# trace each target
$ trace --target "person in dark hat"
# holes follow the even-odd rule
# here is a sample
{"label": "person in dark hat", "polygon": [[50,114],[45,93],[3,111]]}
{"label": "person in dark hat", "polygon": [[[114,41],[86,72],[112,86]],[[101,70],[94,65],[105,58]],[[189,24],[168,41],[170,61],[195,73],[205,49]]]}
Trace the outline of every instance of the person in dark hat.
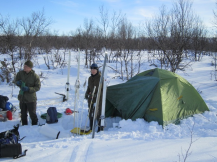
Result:
{"label": "person in dark hat", "polygon": [[18,97],[19,102],[20,101],[19,106],[20,104],[21,113],[21,117],[22,125],[28,125],[27,115],[29,112],[30,117],[32,121],[32,125],[37,125],[38,121],[38,119],[36,113],[36,109],[37,99],[36,92],[40,90],[41,84],[39,76],[38,76],[32,68],[33,68],[33,63],[29,60],[27,61],[26,61],[24,65],[24,69],[18,72],[16,76],[15,81],[17,86],[20,87],[20,91]]}
{"label": "person in dark hat", "polygon": [[[94,63],[90,66],[91,70],[91,75],[88,79],[88,84],[87,89],[85,95],[85,99],[89,100],[88,101],[89,112],[90,126],[91,131],[92,129],[93,120],[94,112],[94,108],[93,106],[96,101],[98,89],[99,84],[101,75],[99,72],[99,70],[97,64]],[[98,133],[100,130],[100,119],[99,121],[101,114],[102,98],[100,98],[99,106],[99,110],[97,114],[98,126]],[[96,87],[94,95],[93,93],[92,95],[93,91],[95,85]],[[92,105],[89,104],[91,104],[91,100],[93,97]]]}

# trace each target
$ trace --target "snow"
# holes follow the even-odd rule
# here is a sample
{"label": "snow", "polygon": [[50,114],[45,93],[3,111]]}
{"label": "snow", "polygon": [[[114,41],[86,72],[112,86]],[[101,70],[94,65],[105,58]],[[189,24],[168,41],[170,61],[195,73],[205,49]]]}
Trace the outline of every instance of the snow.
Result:
{"label": "snow", "polygon": [[[75,58],[77,53],[73,52],[72,55],[70,78],[71,87],[69,95],[70,100],[66,102],[62,102],[62,97],[54,93],[56,92],[65,94],[65,86],[67,79],[67,67],[60,69],[48,70],[45,65],[42,57],[38,56],[39,66],[33,67],[37,74],[42,72],[46,75],[47,79],[43,79],[41,89],[37,94],[38,99],[37,108],[37,113],[40,124],[44,124],[45,120],[39,117],[41,114],[46,113],[48,107],[55,106],[58,112],[63,113],[62,119],[60,117],[58,123],[40,126],[33,126],[30,124],[26,126],[20,126],[19,131],[21,137],[27,136],[20,142],[23,150],[28,149],[26,156],[15,161],[41,161],[48,161],[57,162],[61,161],[84,162],[112,162],[129,162],[133,161],[144,162],[166,162],[183,161],[190,144],[191,145],[187,161],[196,162],[210,162],[217,161],[217,97],[216,93],[217,83],[210,75],[214,68],[211,64],[212,56],[204,56],[202,61],[193,63],[191,67],[184,72],[178,71],[176,72],[190,82],[200,93],[210,110],[202,114],[198,114],[181,121],[180,125],[170,124],[163,128],[156,122],[147,122],[142,119],[137,119],[136,121],[128,120],[121,120],[121,118],[107,118],[105,131],[96,133],[94,140],[90,134],[81,136],[71,134],[70,130],[73,129],[74,116],[76,119],[75,127],[80,125],[84,126],[87,118],[87,114],[88,110],[86,101],[84,101],[84,107],[82,111],[83,100],[86,89],[82,86],[85,81],[90,76],[90,71],[84,67],[84,62],[81,62],[80,73],[80,81],[81,85],[80,92],[80,100],[78,104],[78,109],[79,113],[72,115],[65,115],[64,112],[66,108],[74,109],[74,85],[77,75],[77,63]],[[9,101],[18,108],[19,103],[16,97],[19,91],[18,87],[14,87],[12,92],[12,87],[5,83],[0,83],[0,94],[9,97]],[[12,129],[14,125],[20,123],[19,110],[13,115],[13,120],[4,122],[0,122],[0,132],[7,130]],[[108,79],[109,85],[119,84],[125,82],[120,79],[112,77],[119,75],[110,69],[108,73]],[[152,69],[152,67],[146,62],[142,65],[142,70]],[[1,158],[0,161],[13,161],[13,158]],[[59,138],[55,139],[57,131],[61,132]],[[0,60],[6,57],[6,55],[0,55]],[[108,64],[115,67],[115,63]],[[148,59],[144,56],[144,62]],[[82,121],[80,120],[82,115]],[[102,64],[102,62],[97,63]]]}

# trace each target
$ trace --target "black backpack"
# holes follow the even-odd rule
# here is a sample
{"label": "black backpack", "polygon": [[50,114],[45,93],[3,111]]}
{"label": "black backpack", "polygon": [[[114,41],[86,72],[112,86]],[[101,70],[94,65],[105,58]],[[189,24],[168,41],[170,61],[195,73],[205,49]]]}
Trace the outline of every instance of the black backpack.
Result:
{"label": "black backpack", "polygon": [[1,107],[4,111],[6,103],[9,99],[7,96],[4,96],[0,95],[0,109]]}
{"label": "black backpack", "polygon": [[47,110],[46,123],[50,124],[53,123],[57,123],[58,121],[57,112],[56,107],[49,107]]}
{"label": "black backpack", "polygon": [[20,143],[17,143],[24,138],[20,139],[19,130],[18,132],[19,126],[19,124],[18,123],[15,127],[14,125],[14,129],[13,129],[6,131],[0,133],[0,158],[3,157],[13,157],[15,159],[26,155],[26,152],[27,150],[24,151],[24,153],[22,153],[22,147]]}
{"label": "black backpack", "polygon": [[25,138],[24,136],[21,140],[20,138],[19,131],[18,132],[19,126],[19,125],[18,123],[15,127],[14,125],[14,129],[13,129],[6,131],[0,133],[0,144],[16,144],[20,141]]}

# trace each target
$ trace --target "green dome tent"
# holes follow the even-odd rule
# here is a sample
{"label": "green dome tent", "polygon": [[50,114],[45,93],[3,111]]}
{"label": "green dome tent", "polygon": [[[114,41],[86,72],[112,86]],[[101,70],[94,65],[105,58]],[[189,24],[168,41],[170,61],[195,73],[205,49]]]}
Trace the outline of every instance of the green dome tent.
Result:
{"label": "green dome tent", "polygon": [[138,118],[143,118],[148,122],[152,121],[156,121],[162,125],[166,125],[170,123],[179,123],[180,119],[186,118],[195,114],[202,113],[209,110],[203,99],[194,87],[190,83],[180,76],[174,73],[169,71],[156,68],[141,73],[132,78],[128,81],[126,83],[110,86],[107,89],[106,106],[106,117],[115,116],[119,116],[125,119],[130,119],[135,120]]}

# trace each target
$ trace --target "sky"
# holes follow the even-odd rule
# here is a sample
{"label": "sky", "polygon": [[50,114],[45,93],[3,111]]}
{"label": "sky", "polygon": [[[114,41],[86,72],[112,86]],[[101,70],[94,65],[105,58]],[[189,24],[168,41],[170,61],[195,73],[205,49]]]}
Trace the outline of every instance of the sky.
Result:
{"label": "sky", "polygon": [[[50,27],[51,31],[56,31],[60,34],[67,34],[71,31],[74,31],[78,28],[83,26],[85,19],[92,20],[96,23],[99,18],[99,9],[102,5],[106,9],[107,9],[111,16],[114,11],[117,12],[121,11],[121,13],[126,15],[127,19],[135,26],[137,26],[158,13],[161,6],[164,5],[169,9],[172,5],[175,0],[0,0],[0,14],[3,16],[10,16],[11,19],[21,18],[26,17],[30,17],[33,12],[38,12],[44,10],[45,15],[48,19],[52,19],[53,22]],[[195,13],[200,16],[209,31],[213,30],[213,10],[217,9],[216,4],[217,0],[193,0],[193,4],[192,8]]]}

